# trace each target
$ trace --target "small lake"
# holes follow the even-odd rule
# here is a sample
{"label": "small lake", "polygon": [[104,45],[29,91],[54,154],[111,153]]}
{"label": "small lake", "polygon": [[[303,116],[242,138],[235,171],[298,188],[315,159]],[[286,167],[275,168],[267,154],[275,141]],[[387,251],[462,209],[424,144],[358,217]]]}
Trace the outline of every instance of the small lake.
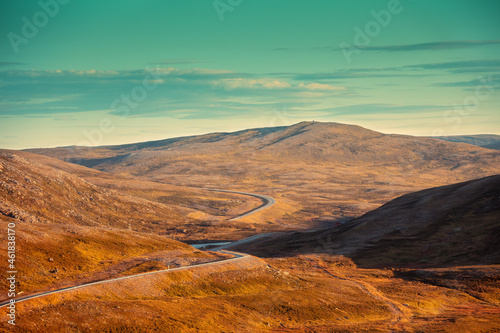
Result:
{"label": "small lake", "polygon": [[199,249],[208,246],[221,246],[233,243],[231,242],[213,242],[211,243],[192,244],[189,244],[193,247],[197,249]]}

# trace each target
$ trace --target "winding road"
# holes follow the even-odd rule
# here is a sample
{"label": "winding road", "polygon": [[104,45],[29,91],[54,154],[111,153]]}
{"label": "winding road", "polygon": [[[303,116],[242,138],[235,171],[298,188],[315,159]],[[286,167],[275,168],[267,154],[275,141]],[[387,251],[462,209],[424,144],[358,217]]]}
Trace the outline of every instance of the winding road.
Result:
{"label": "winding road", "polygon": [[[72,290],[113,282],[129,279],[142,277],[148,275],[158,274],[163,273],[169,273],[175,271],[191,269],[206,266],[229,262],[246,258],[251,256],[247,254],[219,249],[212,250],[213,251],[233,255],[233,258],[224,259],[216,261],[175,268],[168,269],[149,272],[132,275],[104,280],[101,281],[91,282],[75,286],[67,287],[55,290],[33,294],[17,298],[15,300],[16,303],[53,294],[60,293]],[[0,303],[0,308],[5,306],[9,304],[11,300],[5,300]]]}
{"label": "winding road", "polygon": [[[143,273],[127,276],[87,283],[75,286],[67,287],[55,290],[33,294],[15,298],[16,303],[45,296],[97,285],[129,279],[142,277],[148,275],[168,273],[175,271],[184,270],[230,262],[250,257],[250,255],[233,251],[223,250],[225,248],[234,245],[248,242],[261,237],[268,236],[268,234],[260,234],[262,235],[257,235],[210,250],[213,251],[233,255],[232,258],[225,259],[207,263],[204,263],[181,267]],[[275,199],[267,196],[251,193],[226,190],[208,189],[207,190],[212,191],[225,192],[252,196],[257,197],[263,200],[263,205],[253,209],[245,213],[232,218],[229,220],[234,220],[248,216],[269,207],[275,203]],[[0,308],[4,307],[10,303],[10,299],[0,302]]]}
{"label": "winding road", "polygon": [[217,192],[221,192],[237,194],[245,195],[260,198],[263,202],[263,204],[249,211],[232,218],[229,219],[229,221],[233,221],[241,218],[246,217],[268,208],[275,204],[276,200],[274,198],[264,195],[252,193],[236,191],[229,190],[213,189],[203,188],[204,190]]}

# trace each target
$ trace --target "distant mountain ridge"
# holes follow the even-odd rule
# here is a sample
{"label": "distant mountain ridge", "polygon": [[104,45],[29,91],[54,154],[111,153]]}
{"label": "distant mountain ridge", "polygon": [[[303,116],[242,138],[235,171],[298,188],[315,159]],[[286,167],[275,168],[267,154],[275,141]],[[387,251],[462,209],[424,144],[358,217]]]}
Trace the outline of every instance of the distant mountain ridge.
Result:
{"label": "distant mountain ridge", "polygon": [[[228,156],[258,159],[281,159],[308,158],[315,161],[326,161],[345,164],[362,163],[389,163],[393,160],[404,158],[410,161],[421,159],[437,159],[443,162],[449,161],[451,156],[441,159],[441,153],[469,153],[473,150],[475,155],[481,152],[468,146],[457,144],[448,144],[440,140],[402,135],[384,134],[354,125],[347,125],[336,123],[303,122],[290,126],[251,129],[230,133],[217,133],[124,145],[78,148],[29,149],[28,151],[69,161],[75,160],[80,164],[112,172],[117,165],[125,165],[132,170],[135,163],[148,161],[152,163],[156,159],[178,159],[179,155],[210,155],[231,154]],[[134,174],[143,175],[151,170],[134,170]]]}
{"label": "distant mountain ridge", "polygon": [[493,143],[483,146],[485,148],[491,149],[500,150],[500,141],[498,142]]}
{"label": "distant mountain ridge", "polygon": [[280,211],[281,217],[292,223],[322,216],[333,218],[360,215],[400,195],[421,189],[459,182],[500,173],[500,152],[463,143],[456,143],[432,138],[385,134],[354,125],[316,122],[302,122],[289,126],[249,129],[231,133],[217,133],[116,146],[33,149],[29,151],[126,177],[140,178],[179,186],[206,187],[239,190],[264,194],[277,198],[283,197],[291,212]]}
{"label": "distant mountain ridge", "polygon": [[459,142],[466,143],[477,146],[492,149],[500,149],[500,135],[484,134],[477,135],[470,135],[448,136],[443,136],[433,137],[435,138],[451,142]]}

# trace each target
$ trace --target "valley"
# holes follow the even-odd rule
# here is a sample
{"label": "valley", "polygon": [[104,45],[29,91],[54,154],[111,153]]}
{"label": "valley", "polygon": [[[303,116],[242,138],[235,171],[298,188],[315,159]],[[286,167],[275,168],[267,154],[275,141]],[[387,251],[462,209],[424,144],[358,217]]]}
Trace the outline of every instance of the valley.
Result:
{"label": "valley", "polygon": [[0,333],[500,333],[500,0],[247,1],[237,0],[128,1],[2,0],[0,4],[0,249]]}
{"label": "valley", "polygon": [[276,224],[309,227],[313,224],[322,227],[335,224],[339,220],[348,219],[377,208],[382,204],[401,195],[426,188],[450,184],[500,173],[500,158],[497,151],[463,143],[453,143],[437,139],[397,135],[387,135],[357,126],[334,123],[304,122],[290,126],[252,129],[231,133],[217,133],[120,146],[89,148],[72,147],[49,149],[35,149],[29,151],[104,171],[115,175],[179,186],[246,191],[272,196],[278,202],[273,208],[245,220],[259,225],[270,222]]}
{"label": "valley", "polygon": [[[497,150],[436,139],[383,134],[356,126],[333,123],[306,122],[286,127],[252,129],[233,133],[218,133],[121,146],[86,148],[77,147],[0,151],[0,218],[3,224],[16,223],[20,278],[17,289],[25,296],[44,294],[18,303],[19,326],[10,331],[123,332],[159,331],[164,332],[327,332],[338,331],[379,332],[412,332],[500,330],[500,259],[499,242],[500,154]],[[224,250],[211,247],[197,249],[187,244],[223,243]],[[86,322],[87,316],[100,316],[103,321]],[[1,253],[0,260],[7,261],[6,253]]]}

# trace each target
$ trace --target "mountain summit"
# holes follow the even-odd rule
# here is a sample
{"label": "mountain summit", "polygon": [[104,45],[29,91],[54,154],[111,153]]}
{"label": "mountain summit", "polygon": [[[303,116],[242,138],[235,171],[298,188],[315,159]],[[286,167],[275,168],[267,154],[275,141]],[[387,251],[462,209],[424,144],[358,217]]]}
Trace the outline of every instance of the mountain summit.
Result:
{"label": "mountain summit", "polygon": [[254,192],[284,199],[283,203],[296,210],[282,217],[294,222],[323,216],[329,219],[355,216],[376,208],[381,204],[400,195],[430,187],[445,185],[492,175],[500,173],[500,152],[463,143],[455,143],[437,139],[404,135],[385,134],[353,125],[316,122],[302,122],[291,126],[250,129],[229,133],[218,133],[115,146],[58,148],[30,150],[36,153],[54,157],[118,175],[138,177],[174,185],[230,189]]}

